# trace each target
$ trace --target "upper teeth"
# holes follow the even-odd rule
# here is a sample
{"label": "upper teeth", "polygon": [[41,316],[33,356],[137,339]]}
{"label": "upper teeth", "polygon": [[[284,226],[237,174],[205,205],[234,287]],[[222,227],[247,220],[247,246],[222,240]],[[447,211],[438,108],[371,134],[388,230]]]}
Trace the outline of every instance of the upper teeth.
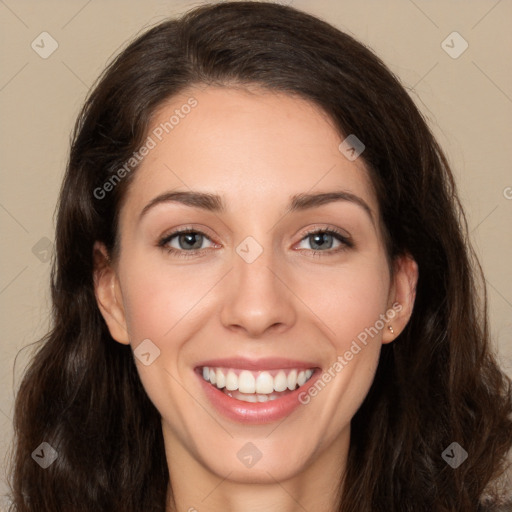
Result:
{"label": "upper teeth", "polygon": [[248,370],[239,370],[223,368],[215,368],[203,367],[203,378],[207,381],[215,385],[219,389],[225,388],[230,391],[234,390],[238,390],[243,393],[250,393],[267,394],[284,391],[287,389],[294,390],[297,385],[301,386],[313,375],[313,369],[303,370],[291,369],[271,371],[275,374],[273,377],[270,371],[253,372]]}

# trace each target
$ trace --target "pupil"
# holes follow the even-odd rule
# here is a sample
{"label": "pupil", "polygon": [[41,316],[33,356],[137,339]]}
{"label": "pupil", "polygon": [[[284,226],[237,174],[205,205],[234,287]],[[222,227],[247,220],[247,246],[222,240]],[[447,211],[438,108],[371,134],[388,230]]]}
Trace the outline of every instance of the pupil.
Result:
{"label": "pupil", "polygon": [[[326,241],[326,237],[331,237],[331,235],[327,233],[321,233],[313,235],[313,249],[316,249],[315,245],[319,247],[320,247],[322,243]],[[330,248],[332,244],[332,240],[331,239],[331,244],[328,244],[328,248]],[[320,241],[319,243],[316,241]]]}
{"label": "pupil", "polygon": [[200,240],[198,245],[197,242],[194,245],[194,241],[195,237],[200,237],[201,235],[193,233],[182,234],[182,242],[184,239],[186,244],[190,243],[194,246],[195,245],[198,247],[192,247],[193,249],[200,248],[201,246],[201,242]]}

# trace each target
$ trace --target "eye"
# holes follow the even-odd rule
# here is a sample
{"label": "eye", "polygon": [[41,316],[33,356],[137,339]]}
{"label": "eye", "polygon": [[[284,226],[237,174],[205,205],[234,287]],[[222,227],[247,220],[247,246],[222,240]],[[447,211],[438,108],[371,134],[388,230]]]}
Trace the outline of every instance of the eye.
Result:
{"label": "eye", "polygon": [[348,236],[343,234],[334,228],[328,229],[318,229],[307,232],[306,236],[300,242],[302,245],[304,242],[309,243],[314,254],[326,253],[329,254],[337,253],[347,249],[353,247],[353,243]]}
{"label": "eye", "polygon": [[[177,257],[192,257],[208,248],[203,245],[206,240],[212,243],[211,247],[216,246],[207,235],[201,231],[190,228],[181,228],[165,236],[158,242],[158,246]],[[346,235],[343,234],[335,228],[326,228],[308,231],[299,244],[310,243],[311,249],[300,247],[298,249],[304,249],[313,253],[314,256],[328,255],[332,255],[348,249],[354,247],[352,240]]]}
{"label": "eye", "polygon": [[158,242],[158,246],[162,247],[170,253],[174,254],[181,257],[189,257],[205,249],[203,243],[207,240],[211,242],[211,240],[205,233],[194,229],[187,228],[177,230],[165,236]]}

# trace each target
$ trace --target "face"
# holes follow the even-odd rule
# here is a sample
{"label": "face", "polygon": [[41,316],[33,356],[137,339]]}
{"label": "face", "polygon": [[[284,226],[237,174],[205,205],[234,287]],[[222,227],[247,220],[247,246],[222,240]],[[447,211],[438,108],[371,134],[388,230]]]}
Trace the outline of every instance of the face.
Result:
{"label": "face", "polygon": [[[350,421],[364,399],[373,380],[382,343],[391,342],[404,327],[410,315],[414,293],[416,265],[408,259],[397,260],[394,277],[390,273],[382,238],[378,203],[362,158],[348,159],[338,147],[343,140],[325,114],[306,100],[261,90],[204,87],[192,89],[160,107],[147,134],[156,142],[133,177],[120,213],[118,258],[113,266],[96,272],[97,301],[115,341],[131,344],[142,385],[161,415],[168,457],[241,483],[287,479],[311,467],[329,453],[339,458],[349,444]],[[178,109],[179,120],[168,133],[160,131]],[[182,108],[192,95],[198,103],[192,108]]]}

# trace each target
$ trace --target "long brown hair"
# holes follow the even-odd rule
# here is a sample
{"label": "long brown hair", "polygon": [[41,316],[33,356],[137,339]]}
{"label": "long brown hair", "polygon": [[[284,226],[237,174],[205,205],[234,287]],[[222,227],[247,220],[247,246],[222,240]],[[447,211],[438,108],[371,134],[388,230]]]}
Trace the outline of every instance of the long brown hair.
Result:
{"label": "long brown hair", "polygon": [[[153,115],[162,103],[193,84],[259,85],[268,89],[297,95],[319,105],[331,118],[341,135],[355,134],[366,145],[363,156],[377,193],[390,259],[408,253],[418,262],[419,273],[414,310],[408,325],[394,342],[383,346],[375,381],[352,422],[348,468],[340,502],[343,512],[480,511],[484,493],[503,471],[512,440],[511,381],[501,372],[490,350],[486,294],[481,270],[469,242],[466,221],[447,160],[410,97],[386,66],[365,46],[320,19],[290,7],[260,2],[229,2],[195,8],[179,19],[162,21],[129,44],[106,69],[90,93],[77,120],[58,206],[55,259],[52,270],[53,325],[27,370],[16,397],[15,416],[16,445],[13,460],[11,510],[19,512],[116,512],[164,511],[169,480],[159,414],[140,383],[130,346],[114,343],[96,304],[93,283],[93,243],[100,239],[111,252],[116,248],[118,210],[136,169],[132,169],[107,195],[94,193],[125,164],[144,141]],[[30,455],[44,441],[59,454],[53,464],[43,470]],[[469,454],[456,470],[446,463],[441,453],[455,441]]]}

